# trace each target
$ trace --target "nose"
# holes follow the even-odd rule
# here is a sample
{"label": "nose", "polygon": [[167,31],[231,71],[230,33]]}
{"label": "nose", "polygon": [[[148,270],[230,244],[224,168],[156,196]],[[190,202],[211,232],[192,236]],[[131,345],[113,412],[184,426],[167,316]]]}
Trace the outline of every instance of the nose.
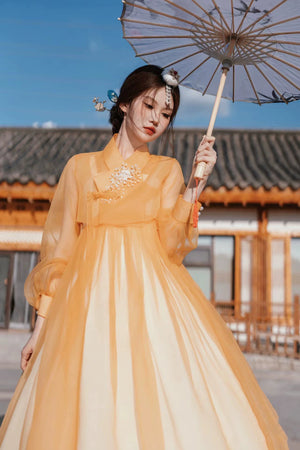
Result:
{"label": "nose", "polygon": [[158,124],[158,115],[153,109],[152,111],[151,120],[153,124],[153,125],[157,126]]}

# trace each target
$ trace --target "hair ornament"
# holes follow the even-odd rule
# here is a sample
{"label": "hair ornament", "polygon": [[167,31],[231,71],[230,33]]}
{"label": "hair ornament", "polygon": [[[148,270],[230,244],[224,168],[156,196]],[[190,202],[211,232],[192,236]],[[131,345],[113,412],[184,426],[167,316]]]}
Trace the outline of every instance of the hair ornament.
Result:
{"label": "hair ornament", "polygon": [[109,99],[112,103],[117,103],[118,99],[118,96],[115,91],[111,90],[108,90],[107,93],[107,95]]}
{"label": "hair ornament", "polygon": [[[93,100],[94,106],[97,112],[102,112],[109,109],[104,106],[104,105],[106,102],[106,100],[100,102],[98,96],[96,99],[96,96]],[[108,99],[113,103],[117,103],[118,99],[118,96],[115,91],[111,90],[108,90],[107,93]]]}
{"label": "hair ornament", "polygon": [[166,72],[162,74],[163,78],[166,84],[173,87],[177,87],[179,83],[179,76],[177,70],[176,72],[173,68]]}
{"label": "hair ornament", "polygon": [[166,105],[169,106],[171,101],[172,86],[173,87],[177,87],[179,83],[179,76],[177,71],[176,71],[172,68],[168,72],[164,72],[162,76],[166,84]]}

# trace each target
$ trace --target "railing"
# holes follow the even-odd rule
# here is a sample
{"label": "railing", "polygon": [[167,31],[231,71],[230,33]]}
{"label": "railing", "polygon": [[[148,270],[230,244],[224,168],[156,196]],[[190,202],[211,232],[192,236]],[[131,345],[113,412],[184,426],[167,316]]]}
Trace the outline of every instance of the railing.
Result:
{"label": "railing", "polygon": [[293,303],[289,305],[274,305],[268,310],[265,305],[261,306],[256,306],[251,303],[243,303],[238,307],[232,302],[223,302],[213,301],[213,303],[231,330],[242,350],[246,352],[282,356],[293,358],[300,359],[300,305],[299,296],[295,296]]}

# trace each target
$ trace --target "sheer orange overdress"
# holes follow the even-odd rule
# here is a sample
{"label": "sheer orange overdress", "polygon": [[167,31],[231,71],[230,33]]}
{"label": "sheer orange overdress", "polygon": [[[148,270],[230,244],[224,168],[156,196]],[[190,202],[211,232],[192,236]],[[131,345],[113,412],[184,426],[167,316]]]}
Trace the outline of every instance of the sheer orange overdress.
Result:
{"label": "sheer orange overdress", "polygon": [[277,414],[259,386],[231,332],[184,267],[182,261],[185,255],[197,246],[197,231],[192,225],[192,204],[181,198],[185,188],[180,164],[173,158],[150,155],[145,145],[124,162],[116,145],[114,136],[102,152],[76,155],[69,160],[61,176],[47,219],[43,236],[40,262],[28,277],[25,286],[26,299],[46,318],[36,348],[17,386],[0,430],[1,450],[245,450],[288,450],[287,437],[279,424]]}

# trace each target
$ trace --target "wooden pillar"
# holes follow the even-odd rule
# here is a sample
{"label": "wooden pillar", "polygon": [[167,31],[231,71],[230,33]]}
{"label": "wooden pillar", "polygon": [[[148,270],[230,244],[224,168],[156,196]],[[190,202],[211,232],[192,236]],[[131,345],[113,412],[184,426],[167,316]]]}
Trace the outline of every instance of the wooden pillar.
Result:
{"label": "wooden pillar", "polygon": [[294,345],[294,355],[292,355],[296,358],[297,356],[299,359],[300,343],[299,335],[300,333],[300,310],[299,297],[297,294],[294,298],[294,310],[293,314],[294,338],[295,336]]}
{"label": "wooden pillar", "polygon": [[240,317],[241,311],[241,240],[239,235],[235,235],[235,255],[234,272],[235,270],[234,277],[234,316],[236,317]]}
{"label": "wooden pillar", "polygon": [[258,212],[258,222],[257,257],[257,295],[257,306],[258,316],[261,321],[267,321],[271,315],[271,293],[270,250],[270,242],[267,229],[268,223],[268,219],[267,208],[263,207],[259,207]]}
{"label": "wooden pillar", "polygon": [[285,272],[284,276],[285,282],[285,300],[284,309],[285,317],[286,317],[288,321],[290,321],[292,316],[292,278],[291,255],[291,239],[289,235],[285,237],[285,254],[284,258]]}

